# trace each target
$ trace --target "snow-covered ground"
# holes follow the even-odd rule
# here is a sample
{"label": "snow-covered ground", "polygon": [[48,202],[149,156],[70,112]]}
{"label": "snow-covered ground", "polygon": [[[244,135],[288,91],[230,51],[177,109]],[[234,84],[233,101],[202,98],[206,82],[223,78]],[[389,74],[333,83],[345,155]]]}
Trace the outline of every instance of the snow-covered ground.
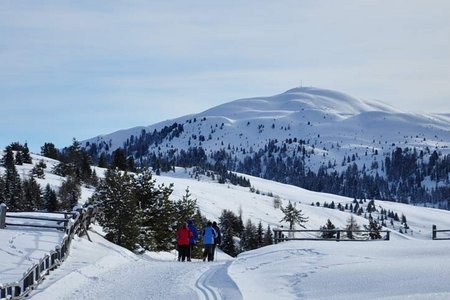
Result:
{"label": "snow-covered ground", "polygon": [[197,261],[182,263],[175,261],[175,254],[137,256],[106,241],[98,235],[92,232],[93,244],[84,238],[78,238],[73,242],[71,255],[61,267],[50,275],[38,289],[32,293],[32,299],[50,300],[55,299],[217,299],[399,299],[449,299],[450,295],[450,264],[449,241],[399,240],[376,242],[338,242],[324,241],[286,242],[243,253],[234,260],[220,254],[216,262],[208,263]]}
{"label": "snow-covered ground", "polygon": [[[450,229],[450,212],[389,202],[376,201],[376,205],[406,216],[410,227],[407,234],[399,233],[400,222],[388,227],[393,233],[390,241],[346,242],[314,241],[287,242],[244,253],[233,259],[220,252],[217,262],[207,263],[198,260],[191,263],[180,263],[175,260],[175,253],[148,253],[140,257],[101,238],[101,228],[95,227],[90,233],[93,242],[78,237],[73,241],[69,258],[56,270],[52,272],[32,294],[32,299],[266,299],[428,299],[448,299],[450,295],[450,250],[450,241],[430,241],[432,223],[438,227]],[[254,223],[260,221],[265,225],[270,224],[272,228],[281,225],[282,211],[273,207],[273,198],[266,195],[271,194],[279,196],[284,207],[288,201],[295,202],[309,220],[306,224],[307,229],[317,229],[329,219],[338,227],[343,227],[350,215],[348,211],[312,206],[311,202],[349,204],[353,199],[333,195],[311,192],[300,188],[251,177],[251,183],[260,193],[251,193],[248,188],[219,184],[202,176],[198,179],[191,179],[189,170],[177,169],[177,172],[155,177],[158,183],[174,183],[173,200],[180,199],[188,186],[205,216],[216,221],[224,208],[237,212],[242,209],[244,221],[250,217]],[[38,260],[62,238],[59,231],[38,230],[25,230],[10,227],[0,231],[0,283],[6,283],[18,280],[32,262]],[[367,219],[356,217],[358,224],[367,224]],[[62,179],[45,175],[56,184]],[[83,200],[93,191],[86,189]]]}

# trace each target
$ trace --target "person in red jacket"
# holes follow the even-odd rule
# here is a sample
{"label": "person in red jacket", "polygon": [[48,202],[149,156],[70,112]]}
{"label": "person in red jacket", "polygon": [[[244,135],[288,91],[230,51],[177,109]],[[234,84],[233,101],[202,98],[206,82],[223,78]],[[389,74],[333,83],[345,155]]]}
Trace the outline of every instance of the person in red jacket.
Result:
{"label": "person in red jacket", "polygon": [[186,259],[188,253],[190,241],[191,236],[192,238],[192,233],[189,229],[186,224],[183,224],[177,231],[176,233],[178,248],[179,253],[178,260],[184,262]]}

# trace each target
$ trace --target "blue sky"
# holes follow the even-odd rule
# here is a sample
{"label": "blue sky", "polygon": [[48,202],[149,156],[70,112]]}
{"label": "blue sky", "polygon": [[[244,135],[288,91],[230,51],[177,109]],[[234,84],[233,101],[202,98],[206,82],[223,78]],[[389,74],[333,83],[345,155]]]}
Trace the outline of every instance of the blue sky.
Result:
{"label": "blue sky", "polygon": [[450,112],[450,1],[397,1],[221,1],[136,1],[0,0],[0,147],[14,141],[27,142],[32,151],[38,152],[45,142],[52,142],[58,147],[68,146],[74,137],[81,140],[131,127],[150,124],[187,114],[200,112],[218,104],[245,97],[273,95],[299,85],[336,89],[358,97],[381,100],[401,109],[419,112]]}

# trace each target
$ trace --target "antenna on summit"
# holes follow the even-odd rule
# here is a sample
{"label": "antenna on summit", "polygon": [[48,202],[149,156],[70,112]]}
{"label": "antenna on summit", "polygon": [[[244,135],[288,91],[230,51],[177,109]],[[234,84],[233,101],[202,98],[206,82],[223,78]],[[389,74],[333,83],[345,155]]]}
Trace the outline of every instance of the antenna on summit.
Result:
{"label": "antenna on summit", "polygon": [[300,82],[300,86],[298,87],[302,88],[302,79]]}

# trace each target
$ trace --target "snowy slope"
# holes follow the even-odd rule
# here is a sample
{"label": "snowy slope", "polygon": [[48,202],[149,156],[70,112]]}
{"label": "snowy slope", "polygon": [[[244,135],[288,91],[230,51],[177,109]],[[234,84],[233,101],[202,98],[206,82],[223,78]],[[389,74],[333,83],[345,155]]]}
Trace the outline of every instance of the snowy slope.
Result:
{"label": "snowy slope", "polygon": [[[243,253],[234,260],[220,253],[218,261],[211,264],[195,261],[191,264],[175,263],[175,253],[149,253],[142,258],[106,241],[94,231],[90,233],[93,243],[77,238],[72,245],[71,255],[61,267],[33,293],[32,299],[110,299],[114,298],[147,299],[228,299],[281,299],[379,299],[387,297],[391,299],[446,299],[450,294],[450,288],[446,283],[449,277],[450,264],[449,241],[430,241],[431,225],[435,224],[440,228],[450,228],[450,212],[436,209],[417,207],[390,202],[376,201],[376,205],[406,215],[413,234],[399,234],[396,229],[401,225],[396,222],[391,241],[363,242],[288,242]],[[350,213],[310,205],[311,202],[351,203],[352,199],[333,195],[312,192],[303,189],[258,178],[249,178],[260,194],[252,193],[246,188],[214,182],[207,177],[191,178],[188,170],[178,168],[176,172],[155,176],[157,183],[174,183],[173,201],[181,198],[187,186],[203,212],[208,218],[216,220],[223,209],[242,210],[244,219],[250,218],[255,222],[261,221],[274,227],[281,225],[282,212],[273,208],[273,197],[268,197],[269,193],[280,197],[284,205],[289,201],[295,202],[309,218],[306,228],[315,229],[325,224],[328,218],[339,227],[344,227]],[[367,224],[367,219],[356,217],[359,224]],[[102,228],[95,228],[98,233]]]}
{"label": "snowy slope", "polygon": [[[397,231],[401,225],[398,221],[387,227],[392,230],[391,241],[363,242],[288,242],[241,254],[235,261],[219,253],[219,261],[211,264],[197,261],[189,265],[175,262],[175,253],[148,253],[143,258],[108,242],[95,232],[102,232],[100,227],[90,233],[93,243],[79,237],[73,242],[70,256],[59,269],[52,273],[32,295],[32,299],[108,299],[117,298],[146,299],[179,299],[183,294],[186,299],[218,299],[222,298],[267,299],[359,299],[363,296],[368,299],[378,299],[389,296],[395,299],[446,299],[450,294],[450,288],[445,284],[449,279],[450,262],[449,241],[430,241],[432,223],[440,228],[450,228],[450,212],[447,211],[376,200],[377,209],[381,207],[407,217],[410,228],[407,234],[401,234]],[[173,200],[181,199],[187,186],[205,216],[216,221],[223,209],[229,209],[237,213],[241,208],[244,220],[251,218],[253,222],[260,222],[273,228],[281,225],[282,211],[273,207],[273,195],[279,196],[284,206],[290,201],[294,202],[310,220],[306,224],[307,229],[317,229],[329,219],[338,227],[344,227],[350,215],[348,211],[311,206],[314,202],[344,204],[353,202],[349,198],[309,191],[288,185],[249,176],[252,184],[259,194],[250,192],[248,188],[218,183],[206,177],[192,178],[189,169],[176,168],[176,172],[155,176],[157,183],[174,184]],[[52,249],[59,239],[58,232],[9,229],[0,231],[0,282],[17,280],[30,264],[40,258],[39,254]],[[63,179],[49,173],[47,168],[43,186],[48,182],[57,187]],[[20,173],[25,176],[32,165],[20,166]],[[93,191],[84,187],[83,202]],[[367,224],[367,218],[356,217],[358,224]],[[33,163],[37,163],[41,157],[33,156]],[[49,166],[57,162],[46,160]],[[102,175],[101,169],[97,168],[97,175]],[[325,281],[328,289],[322,289]]]}
{"label": "snowy slope", "polygon": [[[192,147],[202,146],[206,153],[223,149],[241,159],[267,146],[269,140],[283,141],[294,138],[305,141],[307,149],[314,149],[314,154],[307,161],[308,167],[315,171],[323,164],[337,162],[336,170],[340,171],[340,164],[345,156],[356,155],[358,167],[370,166],[373,161],[384,161],[383,154],[387,154],[397,147],[416,147],[421,150],[427,147],[432,151],[436,149],[444,154],[450,153],[450,120],[446,114],[415,114],[400,110],[375,100],[367,100],[354,97],[341,92],[311,87],[293,88],[275,96],[241,99],[217,106],[200,113],[166,121],[146,127],[138,127],[92,138],[83,142],[83,146],[94,143],[108,145],[110,152],[123,145],[131,136],[138,137],[144,128],[149,133],[174,123],[183,124],[184,130],[179,137],[171,139],[167,138],[157,145],[151,145],[149,149],[164,154],[173,150],[178,151]],[[295,143],[288,148],[288,153],[292,153],[299,144]],[[375,150],[379,152],[378,156],[373,154]],[[202,135],[206,140],[199,140]]]}

